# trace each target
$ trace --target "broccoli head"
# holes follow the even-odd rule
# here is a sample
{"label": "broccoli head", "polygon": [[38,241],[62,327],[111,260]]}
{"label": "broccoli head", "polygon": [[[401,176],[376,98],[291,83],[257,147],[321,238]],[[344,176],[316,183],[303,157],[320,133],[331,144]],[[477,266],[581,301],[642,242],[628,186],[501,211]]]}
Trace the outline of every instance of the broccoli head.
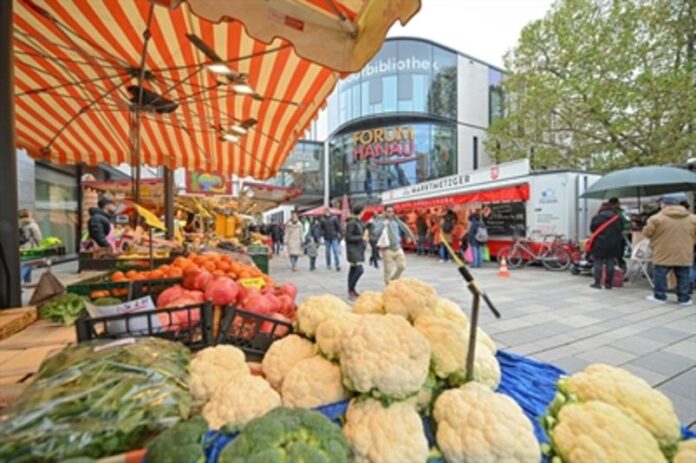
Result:
{"label": "broccoli head", "polygon": [[198,416],[186,422],[180,422],[160,434],[148,445],[147,450],[146,459],[148,463],[202,463],[206,461],[204,450],[204,436],[208,429],[206,420],[202,416]]}
{"label": "broccoli head", "polygon": [[219,463],[273,463],[277,462],[298,463],[348,463],[348,446],[341,429],[320,413],[304,409],[279,407],[263,416],[250,421],[238,437],[223,450],[219,459]]}

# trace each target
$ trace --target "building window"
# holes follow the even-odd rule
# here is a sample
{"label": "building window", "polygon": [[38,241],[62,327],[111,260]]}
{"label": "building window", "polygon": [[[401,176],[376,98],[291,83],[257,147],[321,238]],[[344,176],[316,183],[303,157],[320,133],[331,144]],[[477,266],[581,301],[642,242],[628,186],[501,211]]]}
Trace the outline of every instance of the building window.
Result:
{"label": "building window", "polygon": [[53,236],[60,238],[66,248],[66,253],[71,254],[76,252],[75,246],[78,230],[78,188],[76,178],[38,164],[35,168],[35,217],[44,237]]}
{"label": "building window", "polygon": [[479,168],[479,152],[478,147],[479,149],[478,137],[474,136],[473,139],[473,169],[476,170]]}

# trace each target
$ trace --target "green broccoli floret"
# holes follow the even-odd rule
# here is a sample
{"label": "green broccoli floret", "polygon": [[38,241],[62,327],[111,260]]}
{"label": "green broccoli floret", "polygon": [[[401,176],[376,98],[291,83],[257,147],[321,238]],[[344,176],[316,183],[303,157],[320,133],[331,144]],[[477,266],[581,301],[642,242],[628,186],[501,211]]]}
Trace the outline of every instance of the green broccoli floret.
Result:
{"label": "green broccoli floret", "polygon": [[348,463],[348,446],[341,429],[320,413],[304,409],[279,407],[263,416],[250,421],[245,427],[239,437],[223,450],[218,463],[274,463],[278,462],[297,463]]}
{"label": "green broccoli floret", "polygon": [[205,419],[199,416],[185,422],[179,422],[159,435],[148,445],[146,459],[148,463],[204,463],[206,459],[204,452],[204,436],[208,429],[207,423]]}

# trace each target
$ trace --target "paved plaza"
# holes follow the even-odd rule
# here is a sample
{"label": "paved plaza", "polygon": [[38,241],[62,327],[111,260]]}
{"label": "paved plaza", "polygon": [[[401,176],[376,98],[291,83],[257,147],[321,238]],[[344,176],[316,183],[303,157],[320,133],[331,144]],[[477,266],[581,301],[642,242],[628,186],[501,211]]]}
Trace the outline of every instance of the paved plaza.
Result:
{"label": "paved plaza", "polygon": [[[497,321],[487,309],[482,309],[481,324],[501,348],[559,366],[569,372],[581,370],[589,363],[600,362],[623,367],[638,375],[670,397],[682,422],[696,428],[696,308],[680,308],[675,304],[655,305],[643,299],[649,292],[646,282],[637,282],[635,286],[609,290],[597,290],[589,287],[590,277],[544,271],[541,267],[512,271],[509,279],[499,279],[494,263],[485,268],[477,270],[475,274],[502,314],[502,318]],[[317,271],[309,273],[307,258],[300,260],[298,272],[292,273],[286,260],[279,258],[271,261],[271,275],[278,281],[293,281],[298,285],[300,298],[329,292],[346,298],[347,266],[343,266],[341,273],[326,270],[321,251]],[[468,307],[470,296],[454,264],[441,264],[434,259],[409,255],[404,276],[420,278],[433,285],[441,295]],[[357,290],[382,290],[382,270],[367,267]]]}
{"label": "paved plaza", "polygon": [[[512,271],[509,279],[499,279],[494,263],[474,273],[502,313],[503,318],[497,321],[487,309],[482,309],[481,324],[501,348],[557,365],[569,372],[581,371],[588,363],[601,362],[624,367],[643,378],[671,398],[683,423],[696,428],[696,308],[680,308],[675,304],[655,305],[644,300],[649,291],[646,282],[610,291],[591,289],[589,277],[546,271],[540,268],[530,268]],[[283,257],[271,260],[271,275],[278,281],[292,281],[298,285],[300,298],[327,292],[346,297],[347,265],[343,266],[341,273],[326,270],[321,249],[318,270],[310,273],[307,258],[301,258],[298,273],[291,272],[289,264]],[[433,285],[439,293],[468,307],[470,296],[454,265],[437,263],[435,259],[408,255],[405,276],[423,279]],[[358,286],[359,290],[382,290],[382,271],[367,267]],[[55,273],[63,280],[75,279],[76,264],[56,266]]]}

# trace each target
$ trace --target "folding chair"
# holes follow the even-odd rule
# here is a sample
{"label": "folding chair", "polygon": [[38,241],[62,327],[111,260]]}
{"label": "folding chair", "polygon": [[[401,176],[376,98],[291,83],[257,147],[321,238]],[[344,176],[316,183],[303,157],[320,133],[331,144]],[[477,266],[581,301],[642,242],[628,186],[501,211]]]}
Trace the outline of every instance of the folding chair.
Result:
{"label": "folding chair", "polygon": [[654,287],[652,276],[652,263],[650,243],[650,239],[644,239],[639,242],[632,250],[630,259],[627,260],[626,282],[632,284],[641,276],[645,277],[651,287]]}

